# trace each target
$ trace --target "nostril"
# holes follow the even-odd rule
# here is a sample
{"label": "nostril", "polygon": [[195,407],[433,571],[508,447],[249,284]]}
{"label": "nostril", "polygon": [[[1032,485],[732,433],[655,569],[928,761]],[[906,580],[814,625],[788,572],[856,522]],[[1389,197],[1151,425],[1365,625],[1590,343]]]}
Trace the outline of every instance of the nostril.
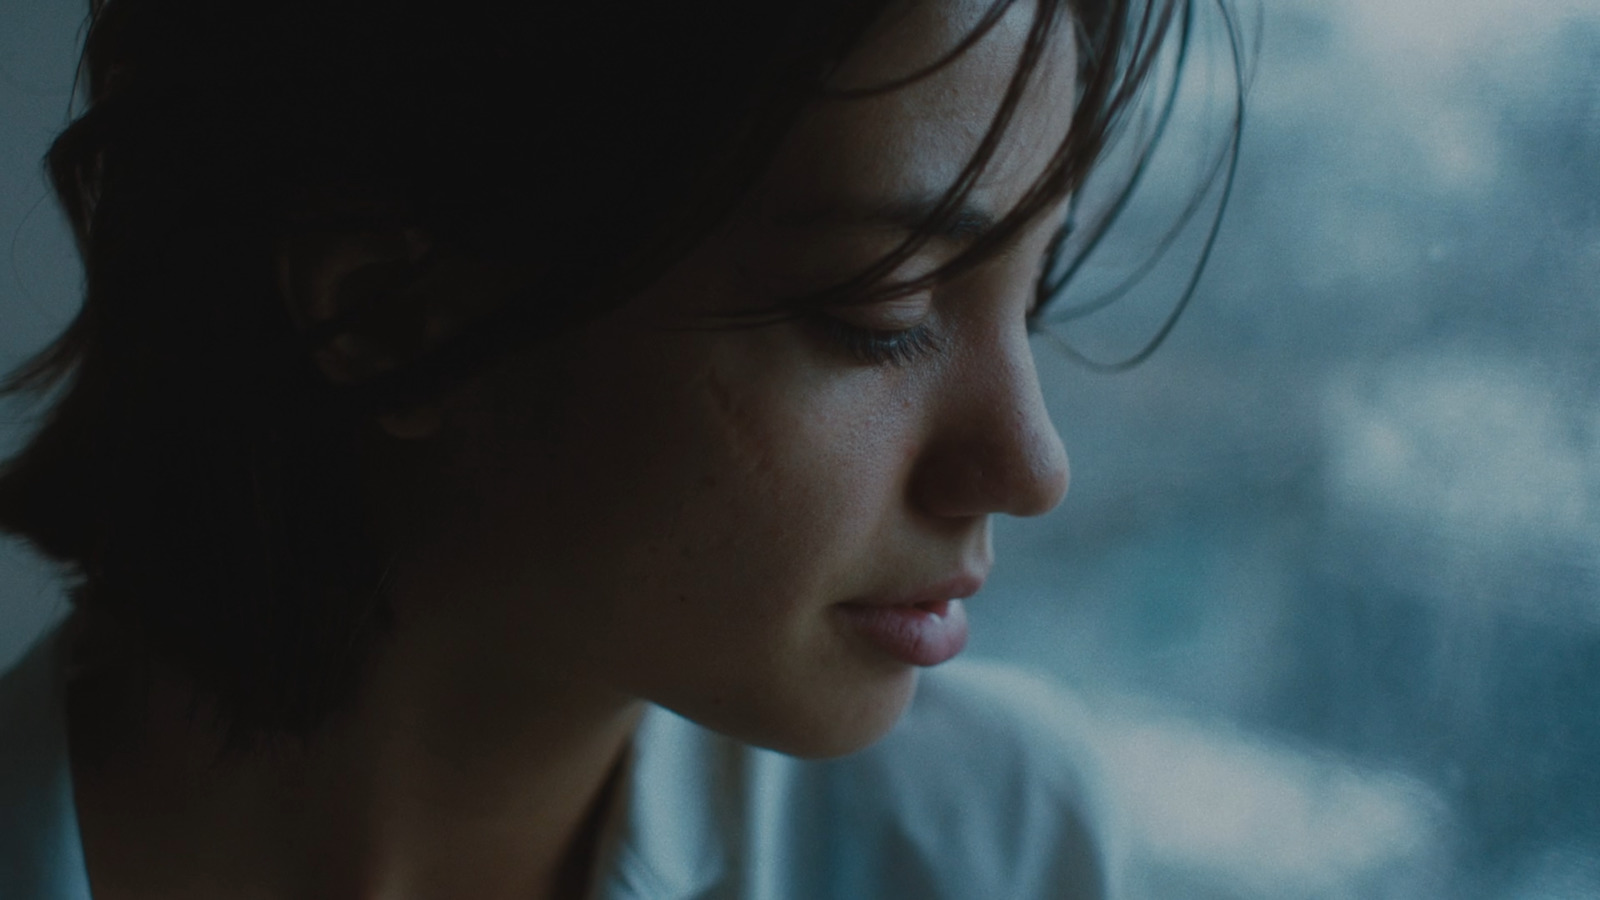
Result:
{"label": "nostril", "polygon": [[965,518],[1000,513],[1023,517],[1044,514],[1058,505],[1066,493],[1070,475],[1065,450],[1053,430],[1034,435],[1005,434],[997,428],[984,433],[952,437],[924,452],[912,477],[911,485],[916,505],[932,516]]}

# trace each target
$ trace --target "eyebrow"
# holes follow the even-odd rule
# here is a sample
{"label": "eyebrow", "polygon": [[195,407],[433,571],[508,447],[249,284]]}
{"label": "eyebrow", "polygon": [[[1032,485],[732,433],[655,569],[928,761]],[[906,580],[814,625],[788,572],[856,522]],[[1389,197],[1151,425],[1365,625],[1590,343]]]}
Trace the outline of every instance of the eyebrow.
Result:
{"label": "eyebrow", "polygon": [[[921,194],[858,205],[830,204],[792,210],[774,216],[772,221],[781,227],[803,229],[826,227],[872,227],[885,228],[910,234],[921,231],[944,198],[943,194]],[[997,220],[992,213],[973,204],[970,199],[963,201],[950,218],[928,235],[934,239],[960,243],[969,243],[995,227]]]}

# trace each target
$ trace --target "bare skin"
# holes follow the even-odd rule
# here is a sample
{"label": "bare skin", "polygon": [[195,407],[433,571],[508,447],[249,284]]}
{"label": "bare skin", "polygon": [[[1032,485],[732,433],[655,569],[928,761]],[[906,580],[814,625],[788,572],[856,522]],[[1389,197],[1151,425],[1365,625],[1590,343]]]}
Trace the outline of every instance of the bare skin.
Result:
{"label": "bare skin", "polygon": [[[989,570],[991,514],[1035,515],[1055,506],[1067,487],[1067,459],[1041,399],[1024,322],[1051,222],[1041,221],[985,266],[927,294],[839,312],[841,320],[882,333],[925,326],[939,335],[938,349],[899,364],[865,362],[828,344],[805,322],[727,332],[679,328],[779,290],[845,274],[895,245],[904,233],[868,214],[941,190],[973,150],[1013,69],[1033,7],[1018,3],[1003,24],[953,65],[905,89],[866,100],[823,103],[804,117],[747,208],[644,295],[571,339],[561,357],[510,358],[437,406],[382,420],[371,471],[374,519],[397,549],[391,592],[398,627],[371,665],[354,707],[306,744],[215,764],[216,736],[187,715],[185,687],[176,678],[153,695],[146,736],[96,765],[76,765],[77,806],[96,898],[338,898],[522,900],[583,895],[612,778],[646,704],[656,703],[739,739],[807,757],[853,752],[882,736],[910,702],[918,671],[875,650],[841,624],[836,605]],[[980,213],[997,217],[1020,197],[1064,135],[1072,101],[1073,47],[1060,34],[1035,91],[971,201]],[[911,71],[962,35],[986,4],[940,0],[897,15],[844,67],[843,83],[871,84]],[[338,280],[374,252],[351,244],[288,254],[286,283],[299,288],[298,317],[316,320],[337,307]],[[332,379],[393,364],[395,348],[351,348],[319,361]],[[932,242],[907,275],[955,251],[955,239]],[[482,303],[464,288],[438,299],[443,310]]]}

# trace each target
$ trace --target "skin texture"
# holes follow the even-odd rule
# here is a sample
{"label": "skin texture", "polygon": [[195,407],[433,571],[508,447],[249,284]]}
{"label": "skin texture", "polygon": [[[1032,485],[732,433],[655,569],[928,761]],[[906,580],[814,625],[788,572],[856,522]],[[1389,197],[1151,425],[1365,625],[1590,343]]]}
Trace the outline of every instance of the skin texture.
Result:
{"label": "skin texture", "polygon": [[[800,756],[854,752],[884,735],[912,699],[918,672],[867,643],[837,612],[841,602],[899,597],[959,575],[981,578],[991,565],[990,516],[1042,514],[1065,493],[1068,463],[1040,396],[1024,320],[1054,216],[1040,220],[984,266],[922,295],[833,312],[843,323],[884,331],[926,327],[936,348],[894,364],[862,361],[811,320],[740,329],[706,328],[713,316],[842,279],[896,245],[906,233],[874,213],[942,191],[975,148],[1012,73],[1033,5],[1019,2],[998,29],[949,67],[904,89],[863,100],[820,102],[803,117],[769,173],[728,224],[641,296],[557,347],[510,357],[437,405],[381,420],[372,445],[373,524],[397,549],[390,583],[398,623],[353,709],[307,745],[213,765],[214,737],[188,724],[181,683],[153,695],[148,733],[121,758],[75,776],[91,877],[98,897],[543,897],[580,893],[601,794],[646,703],[658,703],[725,734]],[[970,200],[975,212],[997,217],[1021,196],[1065,134],[1073,100],[1073,46],[1063,29],[995,160]],[[917,2],[890,15],[838,75],[840,87],[876,84],[934,60],[972,26],[986,3]],[[514,280],[515,272],[466,272],[434,297],[435,319],[399,348],[342,340],[319,362],[332,380],[381,370],[429,343]],[[384,242],[318,240],[285,246],[284,283],[301,321],[338,309],[341,279],[382,258]],[[915,276],[960,250],[960,234],[935,240],[898,275]]]}
{"label": "skin texture", "polygon": [[[513,360],[494,374],[469,407],[446,412],[445,432],[460,436],[442,492],[458,497],[419,518],[450,524],[425,535],[450,547],[412,558],[449,560],[442,582],[485,576],[468,611],[451,608],[428,628],[466,629],[481,650],[485,635],[506,645],[495,654],[626,696],[647,698],[721,731],[789,753],[819,757],[857,750],[890,728],[910,697],[917,673],[843,633],[832,608],[843,601],[905,594],[963,573],[981,575],[990,567],[989,515],[1042,513],[1059,502],[1068,480],[1064,452],[1041,401],[1023,320],[1052,221],[1043,221],[981,270],[928,294],[836,313],[846,322],[886,330],[921,323],[934,331],[942,349],[899,365],[864,365],[803,321],[756,329],[706,329],[708,318],[842,278],[895,246],[905,233],[865,218],[902,198],[935,195],[953,178],[980,139],[1011,73],[1032,7],[1019,3],[1000,30],[941,74],[870,101],[823,102],[800,124],[765,182],[731,223],[638,300],[589,328],[554,364],[544,353]],[[1065,133],[1072,98],[1070,41],[1061,41],[1044,90],[1035,93],[971,204],[997,217],[1021,195]],[[942,19],[924,6],[890,23],[841,75],[842,86],[875,84],[925,64],[965,34],[983,3]],[[911,276],[953,255],[957,241],[937,241],[903,272]],[[431,600],[414,604],[425,617],[442,608]]]}

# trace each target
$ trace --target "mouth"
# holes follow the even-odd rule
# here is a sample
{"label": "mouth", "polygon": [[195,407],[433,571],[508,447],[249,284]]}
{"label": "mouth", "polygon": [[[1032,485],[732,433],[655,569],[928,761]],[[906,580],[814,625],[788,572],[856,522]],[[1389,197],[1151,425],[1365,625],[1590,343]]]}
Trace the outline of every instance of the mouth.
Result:
{"label": "mouth", "polygon": [[942,615],[952,602],[968,598],[978,593],[985,580],[984,574],[962,573],[932,584],[903,593],[890,593],[851,601],[844,605],[875,607],[907,607]]}
{"label": "mouth", "polygon": [[980,576],[964,574],[906,594],[882,596],[840,604],[835,609],[855,633],[879,652],[908,665],[926,667],[946,662],[961,652],[968,640],[967,618],[962,600],[978,592],[984,579]]}

